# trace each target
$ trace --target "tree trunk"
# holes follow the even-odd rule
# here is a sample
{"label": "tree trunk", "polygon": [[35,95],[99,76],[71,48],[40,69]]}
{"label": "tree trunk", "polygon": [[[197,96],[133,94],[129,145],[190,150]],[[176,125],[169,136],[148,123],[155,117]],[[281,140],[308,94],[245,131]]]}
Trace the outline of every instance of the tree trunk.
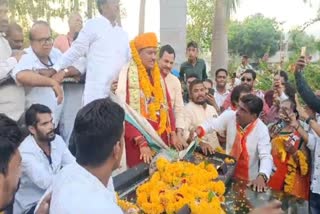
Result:
{"label": "tree trunk", "polygon": [[228,67],[228,48],[227,27],[227,22],[226,7],[225,0],[216,0],[215,5],[215,10],[212,23],[213,25],[212,41],[211,48],[211,78],[214,78],[215,71],[220,68],[224,68],[227,69]]}
{"label": "tree trunk", "polygon": [[87,13],[88,19],[91,19],[92,18],[93,10],[93,1],[91,0],[87,0]]}
{"label": "tree trunk", "polygon": [[145,23],[145,12],[146,0],[141,0],[140,3],[139,21],[139,34],[140,34],[144,33]]}

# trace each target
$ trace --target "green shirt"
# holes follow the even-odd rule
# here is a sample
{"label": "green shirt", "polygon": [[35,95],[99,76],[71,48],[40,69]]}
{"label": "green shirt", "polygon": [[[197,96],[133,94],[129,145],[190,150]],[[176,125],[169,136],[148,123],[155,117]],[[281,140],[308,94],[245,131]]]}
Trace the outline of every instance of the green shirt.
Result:
{"label": "green shirt", "polygon": [[186,81],[187,77],[188,77],[192,74],[196,74],[200,80],[204,80],[207,79],[206,66],[205,61],[202,59],[197,59],[197,61],[195,65],[194,66],[189,62],[187,61],[181,64],[180,71],[180,79]]}

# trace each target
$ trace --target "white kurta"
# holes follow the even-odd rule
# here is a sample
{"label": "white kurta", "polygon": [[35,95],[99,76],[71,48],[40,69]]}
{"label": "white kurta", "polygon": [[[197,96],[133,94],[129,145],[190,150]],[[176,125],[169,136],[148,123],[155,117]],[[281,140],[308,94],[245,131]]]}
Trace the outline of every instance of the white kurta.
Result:
{"label": "white kurta", "polygon": [[[25,100],[25,93],[23,87],[20,87],[13,83],[11,84],[0,85],[0,112],[5,114],[14,120],[18,120],[22,114],[24,110]],[[0,82],[6,78],[10,75],[12,70],[17,63],[17,61],[14,57],[10,57],[12,53],[11,49],[7,40],[0,34]]]}
{"label": "white kurta", "polygon": [[64,214],[86,214],[90,213],[95,214],[107,214],[105,213],[119,214],[123,213],[121,209],[117,204],[112,178],[110,179],[107,187],[102,184],[100,180],[84,168],[76,163],[74,163],[61,170],[52,185],[52,197],[50,207],[50,213],[55,214],[59,213]]}
{"label": "white kurta", "polygon": [[[62,109],[62,104],[58,104],[56,96],[53,89],[50,87],[25,87],[26,101],[26,108],[29,108],[33,104],[41,104],[46,106],[51,109],[55,125],[56,126],[58,125]],[[38,69],[48,69],[39,59],[35,54],[31,47],[25,50],[28,54],[23,55],[19,62],[14,69],[12,73],[12,76],[17,82],[16,77],[19,72],[28,70],[31,71]],[[49,57],[54,65],[61,56],[61,52],[56,48],[52,48]],[[19,82],[16,83],[20,84]]]}
{"label": "white kurta", "polygon": [[84,27],[80,32],[78,37],[72,44],[70,49],[68,50],[54,67],[55,70],[60,70],[73,64],[80,57],[86,55],[87,57],[87,66],[86,79],[83,100],[84,105],[94,100],[107,97],[109,96],[112,81],[118,78],[119,73],[122,67],[128,62],[130,54],[129,42],[127,33],[119,26],[112,26],[109,20],[102,16],[99,16],[88,21]]}
{"label": "white kurta", "polygon": [[[250,159],[249,162],[249,179],[252,180],[256,178],[259,173],[263,173],[270,177],[272,171],[273,161],[271,153],[271,147],[270,138],[267,126],[258,118],[256,126],[247,137],[246,144]],[[222,132],[226,131],[226,150],[227,154],[230,154],[236,137],[237,132],[236,123],[236,111],[227,110],[222,113],[218,118],[211,118],[206,121],[201,125],[207,133],[213,131]]]}
{"label": "white kurta", "polygon": [[28,211],[31,207],[35,206],[42,196],[50,186],[52,183],[54,176],[59,172],[61,168],[71,163],[75,162],[75,158],[73,157],[60,136],[56,135],[55,139],[51,143],[51,157],[52,163],[50,164],[48,159],[41,148],[38,145],[33,137],[34,136],[29,135],[21,144],[19,147],[22,159],[22,173],[20,181],[21,181],[19,189],[15,196],[14,209],[14,214],[20,214]]}

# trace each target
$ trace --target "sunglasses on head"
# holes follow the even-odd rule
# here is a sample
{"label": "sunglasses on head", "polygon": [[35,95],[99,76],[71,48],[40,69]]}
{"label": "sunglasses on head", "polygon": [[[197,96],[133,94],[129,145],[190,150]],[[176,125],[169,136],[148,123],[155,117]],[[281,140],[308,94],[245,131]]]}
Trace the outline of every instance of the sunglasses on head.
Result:
{"label": "sunglasses on head", "polygon": [[253,80],[249,78],[242,77],[241,80],[242,82],[246,81],[247,82],[251,82]]}

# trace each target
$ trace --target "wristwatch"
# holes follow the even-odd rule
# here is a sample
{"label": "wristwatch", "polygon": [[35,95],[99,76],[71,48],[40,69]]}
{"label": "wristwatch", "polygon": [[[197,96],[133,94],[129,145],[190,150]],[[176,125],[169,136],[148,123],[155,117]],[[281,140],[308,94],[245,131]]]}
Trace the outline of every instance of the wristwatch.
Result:
{"label": "wristwatch", "polygon": [[267,175],[264,173],[259,173],[258,176],[262,176],[265,182],[267,183],[268,179]]}

